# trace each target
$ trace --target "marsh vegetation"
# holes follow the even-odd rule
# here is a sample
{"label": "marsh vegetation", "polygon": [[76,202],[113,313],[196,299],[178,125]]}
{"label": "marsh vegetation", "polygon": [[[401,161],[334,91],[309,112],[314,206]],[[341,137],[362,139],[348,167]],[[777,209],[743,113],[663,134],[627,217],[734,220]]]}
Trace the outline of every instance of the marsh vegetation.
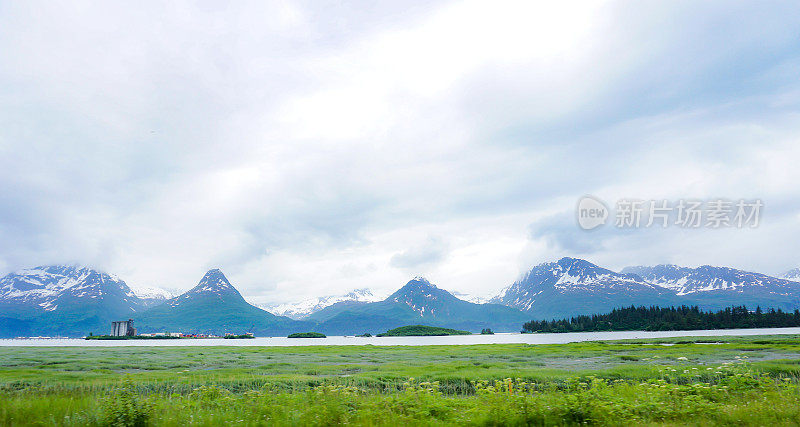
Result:
{"label": "marsh vegetation", "polygon": [[0,348],[0,425],[215,425],[225,423],[248,425],[415,424],[472,425],[657,424],[800,424],[800,336],[762,337],[689,338],[548,345],[392,346],[230,347],[204,347]]}

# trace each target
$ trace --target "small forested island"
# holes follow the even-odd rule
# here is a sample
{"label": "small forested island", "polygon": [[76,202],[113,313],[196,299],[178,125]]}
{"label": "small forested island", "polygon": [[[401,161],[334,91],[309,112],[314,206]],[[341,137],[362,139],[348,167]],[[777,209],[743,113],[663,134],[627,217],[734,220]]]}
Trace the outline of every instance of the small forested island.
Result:
{"label": "small forested island", "polygon": [[406,336],[436,336],[459,335],[471,335],[471,332],[460,330],[445,328],[420,325],[407,326],[399,327],[377,335],[379,337]]}
{"label": "small forested island", "polygon": [[227,339],[252,339],[256,337],[252,334],[240,334],[238,335],[226,335],[222,338]]}
{"label": "small forested island", "polygon": [[326,338],[326,335],[321,333],[315,332],[304,332],[302,333],[293,333],[289,335],[288,334],[288,338]]}
{"label": "small forested island", "polygon": [[484,328],[486,329],[482,329],[480,333],[482,335],[492,335],[495,333],[489,328]]}
{"label": "small forested island", "polygon": [[696,306],[691,307],[687,306],[663,308],[659,307],[632,307],[614,309],[610,313],[587,316],[577,316],[569,319],[537,321],[533,320],[525,323],[522,328],[522,333],[550,333],[635,330],[650,331],[761,328],[796,327],[800,326],[800,311],[787,312],[771,309],[765,312],[758,306],[755,311],[748,310],[746,306],[737,306],[714,312],[701,310]]}

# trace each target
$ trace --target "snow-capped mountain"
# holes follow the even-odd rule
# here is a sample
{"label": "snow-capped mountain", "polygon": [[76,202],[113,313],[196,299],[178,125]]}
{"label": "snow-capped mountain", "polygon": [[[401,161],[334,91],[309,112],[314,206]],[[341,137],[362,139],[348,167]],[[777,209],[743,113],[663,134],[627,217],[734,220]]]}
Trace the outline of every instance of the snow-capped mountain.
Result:
{"label": "snow-capped mountain", "polygon": [[161,300],[165,300],[173,298],[176,294],[175,292],[165,289],[157,287],[131,287],[131,289],[138,298],[142,299]]}
{"label": "snow-capped mountain", "polygon": [[[124,281],[115,276],[86,267],[58,265],[37,267],[6,275],[0,281],[0,317],[12,318],[18,320],[16,329],[23,329],[39,335],[77,335],[90,332],[104,333],[108,321],[125,318],[143,310],[142,302],[127,285]],[[0,335],[18,334],[18,330],[0,331]],[[24,328],[18,326],[24,323]]]}
{"label": "snow-capped mountain", "polygon": [[796,268],[791,270],[790,270],[780,277],[783,279],[798,282],[800,282],[800,268]]}
{"label": "snow-capped mountain", "polygon": [[232,300],[238,302],[244,300],[238,291],[230,283],[224,274],[218,269],[213,269],[208,271],[197,285],[188,291],[176,297],[167,300],[166,304],[172,307],[176,307],[188,301],[195,300],[202,298],[210,298],[221,302]]}
{"label": "snow-capped mountain", "polygon": [[797,284],[787,280],[756,273],[725,267],[715,267],[706,265],[695,268],[681,267],[674,265],[659,265],[651,267],[643,266],[626,267],[623,272],[638,275],[649,282],[656,285],[676,291],[678,295],[685,295],[695,293],[722,290],[739,290],[750,287],[756,287],[774,291],[782,294],[786,294],[800,289]]}
{"label": "snow-capped mountain", "polygon": [[469,330],[477,332],[484,328],[489,328],[499,331],[518,331],[522,322],[529,320],[529,316],[516,309],[496,304],[475,304],[459,299],[446,290],[439,288],[422,277],[416,277],[384,300],[376,302],[343,301],[325,308],[309,316],[308,320],[319,322],[318,329],[326,333],[354,334],[367,332],[376,333],[400,326],[412,324],[421,324]]}
{"label": "snow-capped mountain", "polygon": [[79,299],[98,300],[111,297],[118,297],[133,313],[139,308],[140,302],[138,298],[125,282],[115,276],[86,267],[55,265],[53,266],[42,266],[9,274],[0,279],[0,300],[5,305],[14,305],[22,308],[47,311],[56,311],[63,303],[74,303]]}
{"label": "snow-capped mountain", "polygon": [[490,301],[525,311],[538,318],[565,317],[580,314],[588,314],[606,312],[617,307],[633,305],[671,305],[676,303],[677,299],[673,292],[651,284],[636,275],[619,273],[600,267],[585,260],[565,257],[556,262],[544,263],[536,266],[517,281],[505,289]]}
{"label": "snow-capped mountain", "polygon": [[488,303],[494,297],[488,296],[490,297],[471,295],[455,291],[451,293],[458,298],[462,300],[470,302],[476,304],[484,304]]}
{"label": "snow-capped mountain", "polygon": [[336,295],[313,298],[294,303],[289,303],[274,305],[259,304],[258,306],[278,316],[285,316],[294,319],[303,319],[314,313],[334,304],[345,301],[366,302],[374,302],[383,300],[385,296],[380,296],[376,295],[370,290],[366,288],[360,288],[343,295]]}
{"label": "snow-capped mountain", "polygon": [[423,317],[427,315],[436,315],[439,308],[455,301],[461,301],[447,291],[439,288],[423,277],[417,276],[400,289],[388,297],[386,301],[403,304],[409,307]]}
{"label": "snow-capped mountain", "polygon": [[672,265],[659,265],[655,266],[638,266],[625,268],[623,272],[636,275],[653,284],[674,291],[679,296],[686,297],[686,304],[695,304],[708,308],[721,308],[732,305],[760,306],[787,309],[797,308],[800,303],[800,283],[794,281],[726,267],[717,267],[706,265],[695,268],[683,267]]}
{"label": "snow-capped mountain", "polygon": [[157,287],[131,287],[131,289],[140,300],[145,308],[149,308],[160,304],[176,296],[176,292]]}
{"label": "snow-capped mountain", "polygon": [[309,325],[283,317],[276,316],[246,302],[238,291],[218,268],[207,272],[196,286],[184,293],[148,310],[138,317],[137,323],[143,332],[175,332],[220,334],[228,332],[239,334],[249,332],[268,336],[301,330],[308,330]]}

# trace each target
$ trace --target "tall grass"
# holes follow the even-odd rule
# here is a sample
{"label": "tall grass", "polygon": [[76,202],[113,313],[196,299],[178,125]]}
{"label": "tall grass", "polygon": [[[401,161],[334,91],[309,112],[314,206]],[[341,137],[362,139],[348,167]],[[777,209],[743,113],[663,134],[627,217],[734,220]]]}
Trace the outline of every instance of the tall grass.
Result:
{"label": "tall grass", "polygon": [[800,344],[795,337],[766,339],[762,337],[712,346],[687,342],[670,346],[655,345],[651,342],[534,346],[372,347],[326,348],[174,348],[144,349],[141,355],[126,349],[15,349],[0,349],[0,425],[106,425],[129,426],[156,425],[400,425],[436,424],[447,425],[629,425],[638,424],[755,425],[800,425]]}

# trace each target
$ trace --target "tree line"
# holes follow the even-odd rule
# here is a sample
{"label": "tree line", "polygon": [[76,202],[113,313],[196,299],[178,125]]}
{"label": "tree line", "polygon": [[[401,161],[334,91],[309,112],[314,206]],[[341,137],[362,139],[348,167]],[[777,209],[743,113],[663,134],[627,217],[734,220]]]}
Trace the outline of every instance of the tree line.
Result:
{"label": "tree line", "polygon": [[548,333],[606,331],[642,330],[651,331],[710,329],[734,329],[755,328],[800,327],[800,310],[785,312],[780,309],[764,311],[758,306],[753,312],[745,306],[733,306],[715,312],[699,310],[698,306],[660,307],[631,306],[623,308],[617,308],[606,314],[584,315],[558,320],[532,320],[523,324],[522,333],[542,332]]}

